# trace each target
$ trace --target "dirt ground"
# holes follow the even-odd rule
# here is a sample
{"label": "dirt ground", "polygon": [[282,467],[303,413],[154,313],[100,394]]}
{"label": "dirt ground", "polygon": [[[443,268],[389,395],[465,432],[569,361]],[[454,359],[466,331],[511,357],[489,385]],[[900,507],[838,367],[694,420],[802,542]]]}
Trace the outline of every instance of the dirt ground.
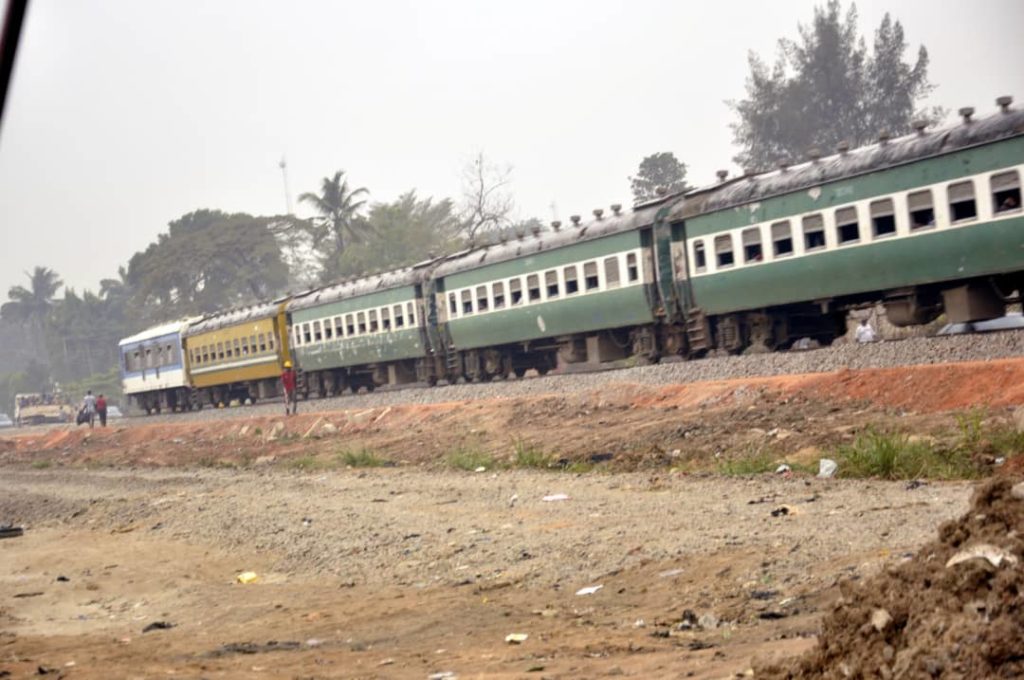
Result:
{"label": "dirt ground", "polygon": [[[599,393],[336,411],[290,418],[246,415],[244,409],[225,411],[212,420],[154,424],[134,419],[104,430],[53,428],[0,436],[0,522],[27,527],[23,536],[0,540],[0,677],[423,678],[734,677],[812,649],[824,615],[840,600],[840,584],[862,581],[904,562],[967,507],[973,484],[822,480],[809,475],[732,477],[715,474],[723,461],[764,453],[807,465],[868,426],[936,437],[953,436],[961,410],[974,408],[979,418],[1012,422],[1024,398],[1024,360],[658,386],[622,384]],[[488,468],[481,472],[451,469],[452,456],[478,452],[506,461],[534,449],[566,465],[594,462],[588,472]],[[338,454],[370,450],[391,467],[347,468]],[[253,584],[235,580],[245,570],[258,574]],[[529,636],[518,645],[505,641],[513,632]]]}

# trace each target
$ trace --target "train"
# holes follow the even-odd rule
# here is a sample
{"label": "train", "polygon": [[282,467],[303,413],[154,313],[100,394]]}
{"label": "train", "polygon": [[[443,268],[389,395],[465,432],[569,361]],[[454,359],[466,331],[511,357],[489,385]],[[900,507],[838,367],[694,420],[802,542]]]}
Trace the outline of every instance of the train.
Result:
{"label": "train", "polygon": [[651,364],[664,358],[776,351],[807,337],[825,345],[844,334],[850,309],[882,303],[889,321],[898,326],[926,324],[944,313],[952,324],[1001,317],[1024,289],[1024,213],[1021,206],[1021,176],[1024,171],[1024,113],[1000,96],[997,111],[982,118],[963,108],[958,123],[935,130],[916,123],[914,133],[853,149],[843,145],[828,156],[814,151],[801,163],[731,178],[721,170],[715,184],[678,193],[660,192],[655,199],[625,209],[618,204],[526,233],[519,233],[393,271],[354,278],[279,299],[156,327],[120,342],[125,395],[144,411],[183,410],[273,398],[285,360],[301,370],[300,393],[308,398],[397,384],[521,377],[530,369],[542,374],[566,364],[622,361]]}

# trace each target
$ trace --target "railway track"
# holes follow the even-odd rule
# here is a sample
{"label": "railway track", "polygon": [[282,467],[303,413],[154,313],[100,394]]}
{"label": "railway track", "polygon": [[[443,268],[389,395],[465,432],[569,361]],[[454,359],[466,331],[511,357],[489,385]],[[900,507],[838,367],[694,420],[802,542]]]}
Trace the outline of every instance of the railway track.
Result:
{"label": "railway track", "polygon": [[[738,356],[711,357],[690,361],[677,361],[639,367],[602,366],[595,368],[573,365],[572,370],[514,380],[498,380],[486,383],[463,383],[430,387],[415,383],[397,387],[381,388],[372,393],[349,394],[323,399],[313,398],[299,403],[299,412],[315,412],[376,407],[401,404],[422,404],[596,391],[615,384],[636,384],[659,385],[749,377],[783,375],[932,364],[952,363],[1024,357],[1024,329],[980,334],[902,339],[862,345],[844,343],[812,350]],[[280,399],[254,404],[193,412],[129,417],[128,422],[173,422],[272,414],[281,411]]]}

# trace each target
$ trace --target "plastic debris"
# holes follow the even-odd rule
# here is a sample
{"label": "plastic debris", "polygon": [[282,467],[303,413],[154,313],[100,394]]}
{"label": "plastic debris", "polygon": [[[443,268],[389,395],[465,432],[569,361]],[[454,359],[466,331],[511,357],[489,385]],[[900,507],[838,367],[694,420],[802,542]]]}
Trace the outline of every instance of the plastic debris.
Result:
{"label": "plastic debris", "polygon": [[505,638],[505,642],[511,644],[520,644],[524,642],[528,639],[529,635],[524,633],[509,633]]}
{"label": "plastic debris", "polygon": [[547,495],[542,498],[542,501],[546,502],[550,502],[565,501],[570,499],[569,495],[562,493]]}
{"label": "plastic debris", "polygon": [[156,630],[168,630],[176,626],[175,624],[165,621],[156,621],[149,624],[142,629],[142,633],[147,633]]}
{"label": "plastic debris", "polygon": [[834,477],[838,470],[838,464],[833,460],[825,458],[819,459],[819,471],[817,477],[820,478],[825,479]]}
{"label": "plastic debris", "polygon": [[474,472],[479,473],[487,472],[485,471],[488,469],[484,466],[480,466],[476,468],[475,468]]}
{"label": "plastic debris", "polygon": [[519,498],[518,494],[514,494],[510,497],[509,502],[509,507],[514,507]]}
{"label": "plastic debris", "polygon": [[887,610],[879,608],[874,610],[871,615],[870,620],[871,625],[879,632],[883,632],[892,621],[892,617]]}
{"label": "plastic debris", "polygon": [[450,671],[441,671],[443,672],[438,672],[428,675],[428,680],[454,680],[458,677],[454,672]]}
{"label": "plastic debris", "polygon": [[791,467],[787,464],[780,464],[775,471],[776,474],[783,474],[791,472]]}
{"label": "plastic debris", "polygon": [[19,537],[23,535],[24,531],[23,527],[16,527],[12,525],[0,525],[0,539]]}
{"label": "plastic debris", "polygon": [[590,586],[582,588],[575,593],[578,596],[582,596],[594,594],[603,588],[603,584],[598,584],[600,585]]}
{"label": "plastic debris", "polygon": [[661,578],[667,578],[676,576],[682,574],[684,570],[680,568],[675,568],[677,569],[673,569],[661,572],[657,575]]}
{"label": "plastic debris", "polygon": [[241,584],[249,584],[255,582],[258,578],[256,573],[252,571],[248,571],[240,573],[236,576],[236,581]]}
{"label": "plastic debris", "polygon": [[950,558],[946,564],[946,568],[976,559],[982,559],[986,560],[994,567],[998,568],[1004,561],[1009,565],[1013,565],[1018,562],[1018,558],[1011,553],[991,544],[978,544],[957,553]]}

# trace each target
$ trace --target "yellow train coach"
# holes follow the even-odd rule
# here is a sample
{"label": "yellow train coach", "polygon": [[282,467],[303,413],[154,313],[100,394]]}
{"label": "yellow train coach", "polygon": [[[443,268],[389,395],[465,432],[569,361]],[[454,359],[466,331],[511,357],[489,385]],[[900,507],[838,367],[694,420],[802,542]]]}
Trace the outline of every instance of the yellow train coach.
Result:
{"label": "yellow train coach", "polygon": [[244,403],[277,396],[279,389],[279,377],[283,368],[283,363],[290,355],[285,299],[210,315],[189,326],[184,334],[183,341],[192,386],[199,404],[208,403],[214,406],[225,406],[234,400]]}

